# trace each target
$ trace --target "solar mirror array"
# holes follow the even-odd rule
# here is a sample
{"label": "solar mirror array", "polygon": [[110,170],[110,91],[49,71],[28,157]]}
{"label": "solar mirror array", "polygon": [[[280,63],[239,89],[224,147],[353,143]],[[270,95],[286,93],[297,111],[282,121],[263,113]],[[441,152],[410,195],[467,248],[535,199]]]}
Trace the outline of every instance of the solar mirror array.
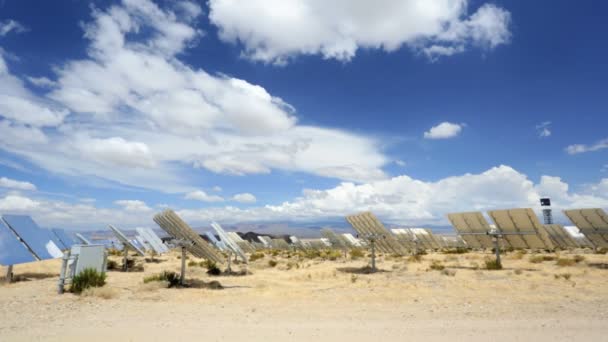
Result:
{"label": "solar mirror array", "polygon": [[588,209],[582,209],[564,210],[564,214],[576,225],[582,234],[592,243],[595,248],[608,248],[608,216],[605,211],[599,208],[592,208]]}
{"label": "solar mirror array", "polygon": [[346,219],[357,232],[360,238],[369,241],[374,241],[374,243],[380,252],[404,255],[407,253],[407,249],[402,245],[398,241],[383,225],[372,212],[365,212],[363,213],[347,216]]}
{"label": "solar mirror array", "polygon": [[149,228],[145,228],[138,227],[136,230],[140,237],[149,245],[152,250],[158,254],[163,254],[169,251],[168,247],[167,247],[153,230]]}
{"label": "solar mirror array", "polygon": [[243,262],[248,263],[248,259],[243,251],[238,245],[223,229],[218,223],[212,221],[211,225],[218,234],[222,242],[228,247],[230,251],[234,253],[241,258]]}

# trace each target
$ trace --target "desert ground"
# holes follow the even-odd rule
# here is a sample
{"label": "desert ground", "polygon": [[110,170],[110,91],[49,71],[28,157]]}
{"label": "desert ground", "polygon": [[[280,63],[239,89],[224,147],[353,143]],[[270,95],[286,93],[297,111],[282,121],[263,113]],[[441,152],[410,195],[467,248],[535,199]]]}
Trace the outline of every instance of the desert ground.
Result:
{"label": "desert ground", "polygon": [[[608,255],[595,254],[588,250],[552,254],[508,253],[503,258],[504,270],[484,270],[484,260],[492,256],[490,252],[471,252],[464,254],[429,253],[417,261],[409,257],[380,256],[378,262],[381,272],[370,274],[360,272],[369,258],[327,260],[297,256],[292,253],[268,251],[264,257],[249,264],[246,276],[209,276],[205,267],[194,265],[187,268],[187,278],[207,282],[218,281],[224,289],[194,288],[167,288],[164,282],[143,282],[144,277],[166,270],[179,271],[180,260],[177,252],[157,257],[158,262],[147,262],[141,257],[134,258],[145,270],[132,272],[108,271],[106,286],[78,295],[67,293],[59,296],[56,291],[59,259],[15,266],[15,276],[30,279],[0,286],[0,341],[195,341],[260,340],[309,341],[313,340],[354,341],[386,340],[466,341],[606,341],[608,337],[608,268]],[[534,257],[573,259],[576,254],[585,257],[572,265],[559,266],[557,259],[531,263]],[[188,261],[192,265],[200,260],[190,257]],[[120,262],[120,257],[113,255],[110,259]]]}

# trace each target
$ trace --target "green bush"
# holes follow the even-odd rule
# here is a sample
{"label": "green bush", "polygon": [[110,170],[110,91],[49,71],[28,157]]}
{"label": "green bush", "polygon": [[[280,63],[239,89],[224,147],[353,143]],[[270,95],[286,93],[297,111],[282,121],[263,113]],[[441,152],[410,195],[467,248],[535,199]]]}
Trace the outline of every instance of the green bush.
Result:
{"label": "green bush", "polygon": [[99,272],[92,268],[85,269],[77,275],[73,277],[71,285],[70,292],[80,294],[84,290],[91,287],[100,287],[105,285],[106,273],[104,272]]}
{"label": "green bush", "polygon": [[155,281],[165,281],[169,283],[169,287],[172,287],[178,284],[179,284],[179,276],[176,272],[170,271],[162,271],[161,273],[144,277],[143,282],[147,283]]}

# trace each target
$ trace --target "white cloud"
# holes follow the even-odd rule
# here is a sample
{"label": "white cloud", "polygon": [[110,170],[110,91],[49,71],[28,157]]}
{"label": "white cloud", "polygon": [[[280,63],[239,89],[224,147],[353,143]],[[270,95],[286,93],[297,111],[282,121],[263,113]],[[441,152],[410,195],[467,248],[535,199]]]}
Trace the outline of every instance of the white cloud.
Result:
{"label": "white cloud", "polygon": [[115,204],[121,206],[125,210],[129,212],[144,212],[152,210],[144,201],[138,200],[118,200],[114,202]]}
{"label": "white cloud", "polygon": [[[304,190],[300,197],[278,204],[244,208],[229,206],[194,209],[173,208],[189,223],[195,225],[215,220],[220,222],[311,221],[327,219],[342,219],[346,215],[366,210],[372,210],[383,220],[397,224],[410,225],[449,225],[445,214],[452,212],[476,210],[483,211],[519,207],[530,207],[538,209],[539,199],[545,196],[551,197],[556,219],[568,223],[561,213],[561,209],[572,208],[608,207],[608,177],[598,183],[587,186],[575,193],[561,178],[543,175],[538,183],[534,183],[525,175],[508,166],[498,166],[481,173],[453,176],[434,181],[421,181],[404,175],[364,184],[345,182],[333,188],[322,190]],[[58,226],[81,229],[85,226],[90,229],[102,227],[111,222],[119,222],[126,227],[149,225],[152,212],[146,203],[136,200],[124,200],[116,202],[121,208],[106,208],[95,206],[93,202],[72,204],[55,200],[33,199],[17,194],[9,194],[0,199],[0,211],[29,214],[45,226]],[[138,215],[133,212],[144,213]]]}
{"label": "white cloud", "polygon": [[4,197],[5,198],[0,198],[0,210],[4,213],[19,212],[33,210],[39,207],[40,203],[31,199],[24,197],[20,195],[15,195],[11,194]]}
{"label": "white cloud", "polygon": [[89,42],[86,58],[64,62],[53,69],[58,77],[42,80],[28,80],[35,83],[51,85],[43,98],[33,94],[21,78],[11,74],[5,62],[0,58],[0,117],[0,148],[24,158],[29,162],[52,172],[88,179],[101,179],[103,184],[116,182],[125,185],[169,192],[188,192],[193,188],[190,167],[198,168],[215,173],[238,175],[269,173],[276,169],[357,181],[385,178],[382,168],[389,161],[380,150],[381,143],[375,139],[342,131],[298,124],[295,109],[262,87],[228,75],[213,75],[183,63],[178,57],[203,34],[196,27],[197,16],[202,12],[195,3],[171,3],[170,9],[162,8],[147,0],[123,0],[122,4],[93,10],[93,21],[85,24],[85,35]]}
{"label": "white cloud", "polygon": [[395,160],[395,164],[401,167],[404,167],[408,164],[405,161],[401,160]]}
{"label": "white cloud", "polygon": [[242,203],[246,203],[250,204],[251,203],[255,203],[257,200],[255,196],[253,194],[249,193],[241,193],[234,195],[232,198],[234,201]]}
{"label": "white cloud", "polygon": [[608,148],[608,137],[607,139],[603,139],[599,141],[592,145],[578,144],[571,145],[567,146],[565,150],[567,153],[572,155],[581,153],[592,152]]}
{"label": "white cloud", "polygon": [[509,42],[511,35],[509,30],[510,13],[506,10],[491,4],[484,4],[469,16],[468,0],[386,0],[371,2],[364,0],[338,0],[334,1],[308,0],[251,0],[244,2],[225,0],[209,0],[210,21],[219,28],[220,38],[225,41],[242,44],[246,56],[254,60],[282,64],[293,56],[318,54],[327,59],[347,61],[353,58],[359,49],[380,49],[390,52],[405,46],[422,51],[431,58],[462,52],[473,46],[488,50]]}
{"label": "white cloud", "polygon": [[459,135],[463,129],[464,125],[447,122],[443,122],[433,127],[430,130],[424,133],[424,139],[446,139],[455,137]]}
{"label": "white cloud", "polygon": [[23,25],[16,21],[11,19],[6,20],[0,21],[0,37],[2,37],[10,33],[10,32],[21,33],[27,31],[26,27],[23,26]]}
{"label": "white cloud", "polygon": [[4,177],[0,177],[0,187],[19,190],[28,190],[32,191],[36,190],[36,186],[30,182],[14,180],[9,178]]}
{"label": "white cloud", "polygon": [[222,190],[223,189],[219,186],[215,186],[211,189],[216,192],[221,192]]}
{"label": "white cloud", "polygon": [[194,200],[206,202],[222,202],[225,200],[221,197],[216,195],[210,195],[205,192],[201,190],[197,190],[186,194],[184,198]]}
{"label": "white cloud", "polygon": [[550,121],[546,121],[542,123],[537,125],[536,124],[536,128],[539,138],[545,138],[551,136],[552,133],[550,129],[551,123]]}
{"label": "white cloud", "polygon": [[52,87],[56,85],[56,82],[53,81],[45,77],[26,77],[27,80],[34,85],[40,87],[44,87],[44,88],[48,87]]}

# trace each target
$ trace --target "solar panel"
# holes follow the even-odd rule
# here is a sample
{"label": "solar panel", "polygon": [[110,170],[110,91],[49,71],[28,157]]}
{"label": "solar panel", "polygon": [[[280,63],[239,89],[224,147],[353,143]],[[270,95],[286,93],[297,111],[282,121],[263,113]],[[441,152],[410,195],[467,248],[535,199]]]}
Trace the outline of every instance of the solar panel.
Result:
{"label": "solar panel", "polygon": [[151,246],[147,243],[147,242],[140,234],[136,235],[134,239],[130,240],[133,242],[136,242],[137,246],[145,252],[152,250]]}
{"label": "solar panel", "polygon": [[138,254],[141,256],[145,256],[145,253],[137,246],[128,239],[124,233],[123,233],[117,228],[111,225],[109,225],[109,227],[115,235],[120,242],[122,243],[125,248],[129,248],[134,250]]}
{"label": "solar panel", "polygon": [[399,242],[405,247],[410,250],[415,250],[417,247],[417,243],[416,238],[412,232],[408,229],[398,228],[394,228],[396,229],[391,229],[391,231],[396,237]]}
{"label": "solar panel", "polygon": [[219,264],[224,264],[226,260],[223,256],[201,237],[186,223],[176,214],[172,210],[168,209],[154,216],[154,221],[164,230],[170,235],[177,239],[187,243],[184,246],[190,253],[199,258],[204,258]]}
{"label": "solar panel", "polygon": [[346,219],[362,238],[366,239],[370,236],[377,236],[382,237],[374,241],[379,251],[386,253],[390,253],[402,255],[406,254],[406,249],[397,240],[383,225],[372,212],[364,212],[359,214],[347,216]]}
{"label": "solar panel", "polygon": [[53,240],[53,235],[49,230],[41,229],[29,216],[17,215],[3,215],[2,218],[6,224],[22,241],[30,250],[38,260],[44,260],[62,257],[63,253]]}
{"label": "solar panel", "polygon": [[360,247],[362,246],[361,241],[353,236],[352,234],[348,233],[343,233],[342,236],[349,242],[351,246],[356,247]]}
{"label": "solar panel", "polygon": [[278,238],[273,238],[272,240],[271,238],[272,246],[275,249],[285,250],[289,249],[289,245],[284,239]]}
{"label": "solar panel", "polygon": [[138,234],[142,237],[152,250],[153,250],[158,254],[162,254],[168,252],[168,248],[166,246],[153,230],[149,228],[138,227],[136,230]]}
{"label": "solar panel", "polygon": [[[481,212],[464,212],[462,213],[454,213],[448,214],[448,218],[452,225],[466,243],[468,247],[475,249],[481,249],[479,248],[489,249],[494,247],[494,245],[491,237],[483,234],[490,232],[491,228]],[[501,241],[504,248],[507,242]]]}
{"label": "solar panel", "polygon": [[58,228],[53,228],[55,229],[51,229],[51,230],[59,240],[65,248],[66,249],[71,249],[71,248],[75,243],[75,242],[65,231],[65,230]]}
{"label": "solar panel", "polygon": [[567,233],[563,226],[558,224],[551,224],[544,226],[547,231],[549,235],[555,243],[558,246],[563,249],[574,248],[578,247],[578,244],[571,235]]}
{"label": "solar panel", "polygon": [[245,240],[241,238],[239,234],[235,232],[227,232],[228,236],[233,239],[236,243],[243,251],[247,253],[251,253],[255,252],[256,248],[248,241]]}
{"label": "solar panel", "polygon": [[0,264],[5,265],[11,265],[36,261],[37,260],[29,250],[27,246],[21,242],[20,238],[6,225],[4,221],[0,220]]}
{"label": "solar panel", "polygon": [[522,208],[518,209],[498,210],[487,212],[495,223],[501,233],[506,233],[504,237],[514,248],[531,249],[553,249],[554,246],[545,230],[532,210],[528,208]]}
{"label": "solar panel", "polygon": [[243,262],[248,263],[248,259],[247,257],[240,247],[236,244],[236,242],[232,240],[219,224],[215,222],[212,222],[211,225],[213,227],[220,237],[220,238],[230,250],[240,257],[243,261]]}
{"label": "solar panel", "polygon": [[339,249],[343,250],[348,248],[348,244],[346,240],[340,235],[337,234],[332,230],[328,228],[322,228],[320,231],[321,235],[325,238],[329,240],[333,248]]}
{"label": "solar panel", "polygon": [[90,245],[93,244],[86,238],[81,234],[80,233],[76,233],[75,236],[83,243],[81,244]]}
{"label": "solar panel", "polygon": [[608,248],[608,216],[603,209],[597,208],[592,208],[590,209],[582,209],[564,210],[564,214],[572,221],[592,244],[597,248]]}
{"label": "solar panel", "polygon": [[264,245],[264,248],[271,248],[272,246],[272,242],[270,238],[266,236],[258,236],[258,240]]}

